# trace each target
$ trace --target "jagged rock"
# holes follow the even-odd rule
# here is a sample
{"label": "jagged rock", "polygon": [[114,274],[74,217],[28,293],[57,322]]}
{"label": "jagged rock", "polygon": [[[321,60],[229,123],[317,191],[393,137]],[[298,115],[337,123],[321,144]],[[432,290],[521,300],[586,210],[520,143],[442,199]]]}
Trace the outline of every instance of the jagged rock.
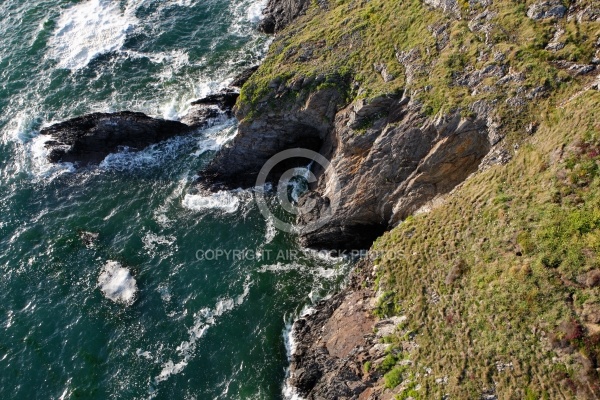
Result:
{"label": "jagged rock", "polygon": [[156,143],[177,135],[184,134],[190,132],[190,127],[180,122],[152,118],[142,113],[128,112],[112,113],[95,113],[79,117],[47,127],[41,130],[40,134],[51,136],[53,140],[48,141],[45,145],[49,152],[48,158],[50,162],[71,162],[82,166],[99,163],[109,154],[115,152],[121,147],[126,147],[140,150],[151,144]]}
{"label": "jagged rock", "polygon": [[443,11],[444,13],[452,15],[460,19],[460,8],[457,0],[423,0],[424,3],[431,6],[431,7],[439,9]]}
{"label": "jagged rock", "polygon": [[[190,109],[186,115],[180,121],[196,129],[203,128],[210,124],[220,116],[224,114],[228,117],[231,117],[233,108],[239,96],[239,92],[229,88],[201,99],[193,101]],[[247,71],[237,77],[234,83],[243,85],[253,72]]]}
{"label": "jagged rock", "polygon": [[546,47],[547,50],[556,52],[564,48],[565,47],[565,43],[561,41],[560,40],[562,36],[565,32],[565,30],[561,28],[558,28],[553,37]]}
{"label": "jagged rock", "polygon": [[236,76],[230,84],[229,87],[234,88],[241,88],[251,77],[258,69],[260,67],[257,65],[246,69]]}
{"label": "jagged rock", "polygon": [[593,22],[600,22],[600,5],[592,5],[594,6],[589,6],[581,10],[574,15],[578,23]]}
{"label": "jagged rock", "polygon": [[381,74],[382,78],[386,83],[389,82],[393,81],[395,78],[395,76],[389,73],[387,69],[387,66],[383,63],[378,63],[373,66],[375,71]]}
{"label": "jagged rock", "polygon": [[455,85],[467,86],[471,88],[475,88],[477,86],[485,79],[491,77],[502,78],[506,76],[507,72],[505,67],[501,65],[494,64],[490,64],[479,70],[467,69],[461,74],[454,77]]}
{"label": "jagged rock", "polygon": [[[325,225],[318,229],[300,234],[302,245],[314,248],[367,248],[376,237],[412,213],[435,196],[448,192],[478,168],[480,162],[491,147],[485,120],[462,118],[458,113],[433,119],[423,115],[418,104],[409,103],[408,99],[377,98],[371,103],[355,103],[338,113],[330,150],[331,168],[336,171],[341,186],[339,194],[331,192],[335,186],[331,174],[322,174],[315,192],[325,199],[340,198],[340,203],[335,212],[324,209],[333,215]],[[325,214],[320,210],[315,214],[300,213],[300,224],[309,226]],[[363,133],[358,133],[353,129],[362,125],[368,120],[372,125]]]}
{"label": "jagged rock", "polygon": [[190,104],[194,106],[199,105],[203,105],[205,106],[210,105],[215,106],[222,110],[226,112],[230,112],[234,107],[238,97],[239,97],[239,92],[227,89],[220,92],[213,94],[201,99],[194,101]]}
{"label": "jagged rock", "polygon": [[[252,111],[244,108],[236,110],[236,116],[240,122],[238,129],[239,133],[230,145],[222,150],[215,158],[208,167],[199,173],[200,178],[199,182],[202,186],[216,190],[254,187],[257,175],[267,160],[281,151],[292,148],[306,148],[318,152],[333,126],[333,120],[338,106],[343,100],[336,88],[325,88],[325,89],[298,97],[296,102],[274,110],[264,110],[261,115],[250,120],[244,118]],[[292,160],[287,164],[283,163],[274,170],[269,180],[278,180],[278,174],[293,166],[306,166],[311,160]],[[312,82],[321,80],[317,77],[313,79],[305,79],[303,84],[308,85]],[[272,95],[276,98],[282,92],[277,89]],[[283,87],[282,91],[292,90]],[[278,82],[276,87],[283,86]]]}
{"label": "jagged rock", "polygon": [[428,29],[436,40],[436,47],[438,51],[440,51],[445,48],[449,41],[450,37],[448,30],[449,24],[439,22],[433,25],[429,26],[428,25]]}
{"label": "jagged rock", "polygon": [[209,120],[218,118],[222,114],[220,109],[215,106],[203,106],[199,107],[195,107],[191,108],[185,116],[181,118],[181,122],[191,127],[197,128],[205,126]]}
{"label": "jagged rock", "polygon": [[305,13],[311,3],[311,0],[269,0],[263,12],[263,16],[264,16],[259,25],[259,30],[265,33],[272,34],[276,33],[282,30],[292,21]]}
{"label": "jagged rock", "polygon": [[486,9],[486,10],[482,12],[473,18],[468,24],[469,28],[472,32],[479,33],[484,33],[486,38],[486,44],[491,44],[490,35],[492,32],[493,26],[490,21],[492,21],[497,15],[497,13],[490,11]]}
{"label": "jagged rock", "polygon": [[404,66],[405,70],[406,84],[409,85],[413,82],[418,75],[426,72],[422,62],[420,52],[418,48],[414,48],[409,51],[403,51],[397,52],[396,57],[399,62]]}
{"label": "jagged rock", "polygon": [[[267,160],[280,151],[298,147],[319,151],[331,161],[331,169],[336,172],[341,188],[338,194],[333,175],[318,169],[314,170],[320,181],[300,201],[300,206],[310,203],[317,206],[300,212],[299,225],[313,228],[324,216],[331,215],[326,224],[309,232],[306,228],[301,234],[301,243],[308,247],[322,249],[360,249],[368,247],[374,239],[434,197],[448,192],[478,168],[480,162],[491,147],[487,126],[488,114],[472,120],[461,117],[458,113],[432,118],[423,115],[420,105],[400,96],[380,96],[369,100],[363,99],[356,101],[341,111],[337,110],[343,99],[335,87],[328,88],[303,96],[299,95],[295,101],[277,109],[267,107],[260,115],[254,114],[251,121],[244,118],[248,110],[238,110],[239,132],[230,146],[220,152],[210,165],[200,173],[200,184],[204,189],[217,190],[254,187],[259,172]],[[274,169],[268,180],[276,183],[280,174],[292,167],[309,165],[310,160],[290,160]],[[338,207],[332,210],[332,200],[340,198]]]}
{"label": "jagged rock", "polygon": [[550,18],[561,18],[565,16],[567,9],[560,0],[550,0],[533,4],[529,8],[527,12],[528,17],[533,20],[538,20]]}
{"label": "jagged rock", "polygon": [[596,66],[592,64],[589,65],[585,64],[578,64],[573,62],[569,62],[564,60],[561,60],[554,63],[558,68],[566,70],[570,75],[575,76],[579,76],[588,74],[596,69]]}
{"label": "jagged rock", "polygon": [[362,362],[374,359],[380,352],[370,350],[379,345],[378,340],[374,335],[364,335],[372,330],[375,322],[367,297],[372,292],[361,285],[362,277],[355,273],[348,288],[330,299],[320,302],[313,313],[302,317],[295,322],[291,332],[297,345],[291,357],[290,374],[288,384],[296,388],[299,394],[308,400],[335,399],[356,399],[373,386],[379,377],[378,373],[363,375]]}

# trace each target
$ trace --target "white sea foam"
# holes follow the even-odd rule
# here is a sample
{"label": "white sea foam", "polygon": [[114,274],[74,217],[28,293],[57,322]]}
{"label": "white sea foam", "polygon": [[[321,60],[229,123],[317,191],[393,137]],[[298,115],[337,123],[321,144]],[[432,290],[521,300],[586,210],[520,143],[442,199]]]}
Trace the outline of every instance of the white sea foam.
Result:
{"label": "white sea foam", "polygon": [[277,232],[277,230],[274,223],[273,218],[267,218],[266,223],[265,244],[271,243],[275,237]]}
{"label": "white sea foam", "polygon": [[244,1],[231,4],[231,12],[234,17],[231,32],[237,34],[252,33],[253,25],[257,24],[261,20],[263,11],[267,3],[267,0],[252,0],[248,1]]}
{"label": "white sea foam", "polygon": [[98,278],[98,285],[100,289],[107,298],[117,303],[121,303],[127,305],[131,305],[135,300],[137,289],[136,281],[131,274],[129,270],[123,267],[119,262],[113,261],[109,261],[104,266]]}
{"label": "white sea foam", "polygon": [[144,248],[150,255],[154,255],[159,247],[165,247],[172,248],[174,252],[178,250],[178,246],[175,244],[176,240],[175,236],[170,235],[164,236],[158,235],[151,232],[146,233],[142,239],[142,241]]}
{"label": "white sea foam", "polygon": [[238,209],[240,204],[240,200],[234,193],[227,191],[220,191],[209,195],[197,195],[187,194],[184,198],[182,203],[185,208],[196,211],[219,210],[225,213],[235,213]]}
{"label": "white sea foam", "polygon": [[50,41],[51,57],[58,61],[59,68],[75,70],[83,68],[92,60],[99,55],[116,51],[122,48],[125,42],[127,34],[138,22],[133,10],[127,7],[123,13],[119,7],[119,3],[106,0],[90,0],[79,4],[65,10],[57,23],[57,27]]}
{"label": "white sea foam", "polygon": [[213,309],[205,308],[194,314],[194,324],[188,330],[189,339],[183,342],[176,349],[181,358],[178,362],[170,360],[163,364],[161,372],[154,379],[155,384],[168,380],[170,377],[179,373],[186,367],[194,355],[196,348],[197,342],[211,326],[215,325],[218,317],[242,304],[248,296],[252,282],[247,280],[244,285],[244,289],[242,293],[234,298],[223,298],[219,300]]}
{"label": "white sea foam", "polygon": [[172,4],[183,7],[189,7],[193,5],[194,4],[194,0],[175,0],[170,2]]}
{"label": "white sea foam", "polygon": [[26,153],[30,158],[29,172],[33,174],[35,177],[48,180],[51,180],[63,174],[76,172],[73,163],[50,163],[47,158],[49,153],[45,146],[46,142],[52,139],[48,136],[40,135],[31,140],[31,141],[25,144]]}
{"label": "white sea foam", "polygon": [[295,271],[306,273],[322,279],[332,280],[345,273],[343,268],[328,268],[309,266],[294,262],[285,263],[279,262],[277,263],[268,265],[264,265],[257,271],[260,273],[270,272],[275,273]]}
{"label": "white sea foam", "polygon": [[[293,333],[294,329],[294,325],[298,319],[293,319],[289,318],[286,322],[283,334],[284,341],[288,362],[290,362],[292,357],[295,353],[297,348],[297,343]],[[286,376],[282,392],[284,399],[289,400],[304,400],[304,398],[300,395],[295,387],[290,384],[289,380],[291,372],[288,366],[286,370]],[[300,313],[298,318],[313,314],[316,310],[310,306],[305,306]]]}
{"label": "white sea foam", "polygon": [[197,142],[198,149],[192,155],[199,156],[209,151],[216,151],[220,150],[223,146],[233,139],[237,134],[237,129],[224,129],[215,135],[208,133],[208,135]]}

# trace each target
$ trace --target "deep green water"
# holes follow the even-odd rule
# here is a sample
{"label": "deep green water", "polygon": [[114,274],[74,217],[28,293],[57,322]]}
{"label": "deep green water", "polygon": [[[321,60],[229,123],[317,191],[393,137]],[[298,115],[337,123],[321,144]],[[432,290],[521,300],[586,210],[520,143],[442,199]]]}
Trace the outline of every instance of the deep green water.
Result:
{"label": "deep green water", "polygon": [[[90,112],[127,109],[173,118],[183,114],[189,101],[221,88],[236,73],[260,60],[269,40],[253,31],[262,3],[250,0],[42,1],[6,0],[0,1],[0,346],[0,399],[62,398],[117,399],[280,399],[287,365],[285,329],[301,309],[339,284],[347,267],[308,255],[300,260],[275,260],[279,251],[299,250],[295,237],[274,230],[257,210],[250,192],[223,193],[211,199],[188,194],[196,173],[214,154],[214,150],[236,133],[235,121],[225,121],[210,129],[165,142],[141,152],[110,156],[98,169],[74,170],[70,165],[51,166],[45,162],[39,128],[45,124]],[[114,302],[103,294],[97,280],[104,266],[111,260],[120,262],[136,280],[136,301],[128,305]],[[198,260],[197,251],[213,249],[272,250],[273,257],[261,260],[241,259]],[[95,247],[86,247],[79,237],[80,230],[100,233]]]}

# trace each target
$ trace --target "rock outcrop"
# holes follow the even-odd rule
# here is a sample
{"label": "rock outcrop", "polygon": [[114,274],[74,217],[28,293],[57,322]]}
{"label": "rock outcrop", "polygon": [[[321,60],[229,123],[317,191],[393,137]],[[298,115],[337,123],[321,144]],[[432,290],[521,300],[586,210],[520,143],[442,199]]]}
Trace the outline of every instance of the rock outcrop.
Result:
{"label": "rock outcrop", "polygon": [[[435,117],[424,116],[420,105],[400,96],[382,96],[369,100],[358,100],[339,111],[343,96],[334,87],[324,89],[298,96],[296,101],[278,109],[266,111],[258,117],[246,118],[246,110],[238,110],[237,117],[241,120],[238,135],[231,145],[222,151],[201,174],[201,185],[212,190],[254,187],[258,173],[267,160],[280,151],[297,147],[320,151],[331,163],[329,172],[315,167],[318,184],[300,200],[300,206],[313,201],[317,206],[299,217],[300,225],[311,225],[330,212],[333,217],[319,229],[302,234],[301,240],[304,246],[320,249],[359,249],[369,247],[374,239],[438,195],[447,193],[478,169],[479,163],[491,148],[485,117],[464,118],[458,113]],[[274,183],[282,172],[292,167],[308,164],[310,160],[298,160],[297,164],[283,163],[269,177]],[[335,198],[339,199],[339,206],[332,211],[330,203]],[[333,193],[336,187],[339,180],[340,193]]]}
{"label": "rock outcrop", "polygon": [[53,137],[45,145],[49,152],[48,158],[50,162],[71,162],[81,166],[100,163],[109,154],[115,152],[124,147],[140,150],[152,144],[205,127],[221,116],[231,117],[232,110],[239,96],[239,89],[252,75],[258,67],[251,67],[236,76],[228,88],[191,103],[191,108],[180,122],[153,118],[141,113],[127,111],[112,113],[95,113],[71,119],[42,129],[40,133]]}
{"label": "rock outcrop", "polygon": [[[265,33],[272,34],[276,33],[282,30],[291,22],[303,14],[307,10],[311,3],[311,0],[270,0],[263,12],[263,18],[259,25],[259,29]],[[323,0],[318,3],[324,4]]]}
{"label": "rock outcrop", "polygon": [[[379,319],[373,313],[376,302],[372,286],[373,282],[372,265],[366,261],[361,261],[353,273],[348,285],[344,290],[330,298],[319,302],[312,310],[295,321],[290,332],[294,344],[290,357],[290,373],[286,384],[305,400],[338,399],[354,399],[393,400],[399,392],[385,387],[383,374],[380,367],[392,346],[383,342],[383,338],[398,332],[407,319],[406,315]],[[417,346],[408,334],[402,345],[407,352]]]}
{"label": "rock outcrop", "polygon": [[[341,96],[337,90],[330,88],[308,94],[306,98],[300,98],[292,104],[282,104],[279,109],[264,113],[260,118],[245,118],[251,111],[246,109],[238,109],[235,114],[239,121],[238,134],[231,145],[221,151],[207,168],[201,172],[199,182],[202,186],[216,190],[254,187],[257,175],[267,160],[279,152],[291,148],[307,148],[318,152],[333,127],[333,121],[338,107],[342,102]],[[287,163],[274,170],[270,178],[277,181],[278,175],[293,165]],[[310,162],[306,160],[299,160],[293,166],[305,166]]]}
{"label": "rock outcrop", "polygon": [[[304,245],[314,248],[332,248],[358,249],[368,247],[376,237],[408,216],[436,196],[447,193],[477,170],[480,162],[491,148],[485,120],[477,118],[463,118],[458,113],[432,118],[427,117],[422,114],[420,105],[412,103],[407,98],[381,97],[368,102],[359,100],[337,114],[329,148],[324,149],[340,182],[340,193],[332,193],[334,174],[322,174],[318,186],[313,192],[326,199],[340,198],[338,210],[331,210],[332,218],[322,228],[303,234],[301,240]],[[301,215],[300,222],[307,225],[329,212],[326,207],[317,214]]]}
{"label": "rock outcrop", "polygon": [[108,154],[115,152],[121,147],[128,147],[134,149],[142,149],[151,144],[165,140],[171,137],[189,132],[191,128],[183,123],[152,118],[142,113],[129,112],[125,111],[116,113],[95,113],[79,117],[47,127],[41,130],[40,134],[51,136],[52,140],[46,142],[45,146],[49,151],[48,159],[52,162],[71,162],[81,166],[100,163]]}

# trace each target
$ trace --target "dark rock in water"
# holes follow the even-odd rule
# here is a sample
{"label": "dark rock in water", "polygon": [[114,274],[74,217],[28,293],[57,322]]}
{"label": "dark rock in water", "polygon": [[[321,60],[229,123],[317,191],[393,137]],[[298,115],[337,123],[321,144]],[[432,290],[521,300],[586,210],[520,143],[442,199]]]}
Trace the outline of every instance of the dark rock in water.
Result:
{"label": "dark rock in water", "polygon": [[[312,2],[309,0],[270,0],[263,12],[264,17],[261,21],[258,28],[261,31],[268,34],[273,34],[278,32],[285,28],[290,23],[297,18],[305,13]],[[319,1],[319,5],[323,3],[323,1]]]}
{"label": "dark rock in water", "polygon": [[140,150],[150,145],[190,131],[190,127],[180,122],[152,118],[142,113],[124,111],[115,113],[95,113],[79,117],[47,127],[41,130],[41,134],[51,136],[54,140],[46,142],[46,147],[49,151],[48,158],[50,162],[71,162],[80,165],[98,164],[109,154],[115,152],[121,147],[125,147]]}
{"label": "dark rock in water", "polygon": [[181,122],[193,128],[197,128],[204,127],[211,122],[208,121],[218,118],[222,113],[218,107],[212,106],[193,107],[181,120]]}
{"label": "dark rock in water", "polygon": [[239,97],[239,93],[229,89],[227,89],[220,92],[213,94],[201,99],[194,101],[191,103],[193,106],[200,105],[212,105],[216,106],[225,112],[230,112],[234,107],[238,97]]}
{"label": "dark rock in water", "polygon": [[195,129],[206,127],[206,126],[211,124],[211,120],[214,120],[223,114],[228,117],[232,117],[232,112],[240,93],[232,89],[225,89],[217,93],[209,95],[207,97],[191,102],[191,108],[186,115],[180,121]]}
{"label": "dark rock in water", "polygon": [[84,231],[79,231],[79,236],[85,246],[89,248],[94,247],[99,237],[99,233]]}
{"label": "dark rock in water", "polygon": [[250,78],[258,69],[259,67],[258,65],[249,68],[245,70],[241,73],[235,77],[231,84],[230,83],[229,87],[236,88],[241,88]]}
{"label": "dark rock in water", "polygon": [[[254,187],[259,172],[265,163],[274,155],[281,151],[294,148],[304,148],[319,152],[333,125],[333,120],[338,106],[343,100],[336,88],[326,88],[315,93],[298,97],[296,102],[284,105],[274,113],[264,113],[260,118],[250,121],[244,117],[250,110],[236,108],[236,116],[240,123],[238,129],[241,134],[237,135],[229,146],[223,149],[205,169],[199,172],[199,184],[212,190],[217,190]],[[289,168],[308,165],[311,160],[285,160],[288,162],[278,164],[266,181],[273,182]]]}

